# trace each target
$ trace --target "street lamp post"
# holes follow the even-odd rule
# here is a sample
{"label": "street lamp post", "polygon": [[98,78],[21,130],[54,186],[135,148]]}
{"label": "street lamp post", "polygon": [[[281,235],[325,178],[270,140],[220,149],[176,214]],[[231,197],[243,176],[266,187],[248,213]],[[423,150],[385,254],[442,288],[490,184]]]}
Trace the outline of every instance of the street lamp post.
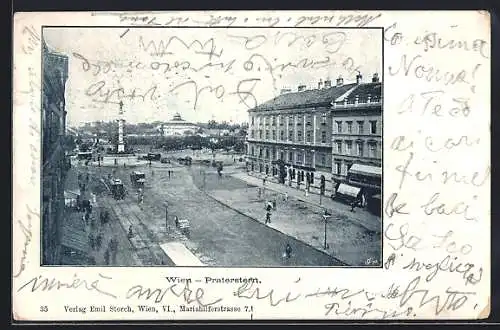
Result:
{"label": "street lamp post", "polygon": [[169,231],[168,216],[168,202],[166,202],[165,205],[165,213],[166,227],[167,231]]}
{"label": "street lamp post", "polygon": [[323,215],[324,225],[324,249],[326,250],[328,248],[327,241],[327,222],[328,218],[332,215],[329,215],[326,209],[325,210]]}
{"label": "street lamp post", "polygon": [[207,171],[203,170],[203,190],[205,190],[206,182],[206,172]]}

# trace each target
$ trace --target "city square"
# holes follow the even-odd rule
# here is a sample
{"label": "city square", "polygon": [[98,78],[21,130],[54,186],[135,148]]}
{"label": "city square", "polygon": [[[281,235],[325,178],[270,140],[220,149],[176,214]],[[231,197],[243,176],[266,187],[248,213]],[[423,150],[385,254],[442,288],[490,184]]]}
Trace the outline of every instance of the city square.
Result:
{"label": "city square", "polygon": [[[49,265],[243,267],[380,267],[382,251],[382,86],[380,64],[337,72],[321,70],[322,78],[309,78],[309,86],[298,80],[297,87],[283,88],[251,105],[245,104],[238,118],[223,111],[200,118],[182,104],[146,117],[138,114],[135,88],[132,96],[121,90],[116,93],[96,92],[95,85],[84,93],[89,105],[79,105],[78,89],[67,90],[70,62],[81,71],[81,55],[68,56],[44,43],[44,99],[43,108],[44,122],[43,222],[42,237],[43,263]],[[73,117],[72,110],[81,112],[78,124],[72,118],[70,126],[65,122]],[[170,98],[179,99],[173,87]],[[96,117],[99,110],[105,114],[105,119]],[[71,102],[71,110],[66,110],[66,102]],[[241,106],[243,100],[228,107]]]}

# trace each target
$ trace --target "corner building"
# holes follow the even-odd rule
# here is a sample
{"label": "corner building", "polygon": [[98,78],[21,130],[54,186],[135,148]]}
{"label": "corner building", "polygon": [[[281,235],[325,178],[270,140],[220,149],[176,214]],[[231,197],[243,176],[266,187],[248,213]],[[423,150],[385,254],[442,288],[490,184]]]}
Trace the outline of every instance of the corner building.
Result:
{"label": "corner building", "polygon": [[[324,188],[323,194],[327,196],[335,194],[340,185],[356,179],[347,175],[352,165],[358,163],[381,168],[381,84],[376,73],[370,83],[363,83],[360,73],[354,83],[345,84],[342,77],[337,78],[334,86],[329,79],[319,81],[317,89],[308,89],[303,85],[298,86],[297,91],[283,90],[280,95],[249,110],[249,126],[247,138],[247,170],[251,173],[259,173],[275,177],[284,184],[305,189],[309,180],[309,191],[321,193],[322,181]],[[376,132],[372,134],[371,125],[376,125]]]}
{"label": "corner building", "polygon": [[337,191],[343,186],[358,188],[362,206],[368,206],[378,213],[381,199],[382,163],[382,85],[376,73],[370,83],[361,83],[357,87],[336,100],[332,105],[332,177]]}
{"label": "corner building", "polygon": [[249,111],[249,128],[247,140],[248,170],[278,177],[280,164],[284,165],[284,179],[280,181],[294,187],[298,186],[305,189],[308,178],[311,190],[319,189],[321,182],[325,181],[325,194],[331,193],[334,188],[331,179],[331,141],[332,137],[331,102],[352,90],[357,84],[343,84],[343,79],[339,78],[333,87],[329,79],[318,83],[318,89],[306,89],[306,85],[300,85],[295,93],[284,89],[281,95],[254,108]]}

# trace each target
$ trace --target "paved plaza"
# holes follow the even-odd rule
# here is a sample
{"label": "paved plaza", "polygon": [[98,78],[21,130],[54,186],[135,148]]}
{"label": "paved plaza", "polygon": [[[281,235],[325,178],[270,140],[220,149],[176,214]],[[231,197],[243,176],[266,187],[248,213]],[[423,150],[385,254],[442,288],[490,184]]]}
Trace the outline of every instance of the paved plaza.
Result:
{"label": "paved plaza", "polygon": [[[92,184],[88,185],[96,196],[97,207],[93,215],[98,218],[99,212],[110,211],[111,220],[108,225],[94,227],[84,226],[85,235],[100,232],[104,237],[103,248],[89,248],[89,254],[99,266],[105,264],[105,247],[111,238],[118,240],[120,248],[116,258],[109,263],[121,266],[156,265],[175,265],[160,247],[164,243],[181,242],[206,266],[365,266],[368,260],[378,260],[381,251],[380,228],[380,218],[358,208],[352,213],[349,206],[323,197],[320,204],[319,195],[311,194],[267,180],[264,187],[260,176],[247,174],[243,165],[226,154],[223,173],[220,177],[214,167],[202,165],[185,166],[173,161],[169,164],[157,162],[139,164],[132,169],[143,171],[146,175],[143,204],[138,202],[137,192],[130,182],[130,169],[126,166],[98,166],[92,163],[86,166],[81,162],[75,162],[68,176],[67,189],[78,189],[76,182],[77,173],[89,174]],[[124,200],[114,200],[105,186],[105,178],[110,174],[121,179],[128,193]],[[188,237],[175,226],[174,217],[190,220],[190,233]],[[276,209],[272,209],[271,224],[265,224],[266,205],[270,201],[276,201]],[[286,244],[292,245],[293,256],[289,261],[282,257]],[[325,209],[331,214],[326,225],[327,248],[324,247],[325,224],[322,216]],[[68,215],[73,221],[81,221],[82,213]],[[129,229],[134,233],[128,236]],[[174,156],[186,156],[179,153]]]}

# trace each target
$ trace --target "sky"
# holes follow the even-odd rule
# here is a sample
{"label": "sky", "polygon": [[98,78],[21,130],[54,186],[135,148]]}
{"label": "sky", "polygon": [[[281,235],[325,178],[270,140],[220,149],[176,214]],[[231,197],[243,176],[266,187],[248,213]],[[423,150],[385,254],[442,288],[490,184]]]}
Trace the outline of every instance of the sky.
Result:
{"label": "sky", "polygon": [[78,126],[86,122],[115,120],[119,115],[119,101],[123,103],[124,119],[131,123],[161,121],[170,120],[177,111],[186,120],[193,122],[205,122],[212,120],[236,123],[248,122],[247,110],[280,94],[282,88],[289,88],[294,92],[301,83],[309,88],[318,88],[318,80],[332,79],[332,85],[338,76],[342,76],[345,83],[354,81],[359,69],[364,81],[371,81],[372,74],[377,72],[382,79],[382,34],[380,29],[282,29],[220,28],[80,28],[44,28],[43,35],[47,45],[52,50],[69,56],[69,76],[66,86],[66,103],[69,126]]}

